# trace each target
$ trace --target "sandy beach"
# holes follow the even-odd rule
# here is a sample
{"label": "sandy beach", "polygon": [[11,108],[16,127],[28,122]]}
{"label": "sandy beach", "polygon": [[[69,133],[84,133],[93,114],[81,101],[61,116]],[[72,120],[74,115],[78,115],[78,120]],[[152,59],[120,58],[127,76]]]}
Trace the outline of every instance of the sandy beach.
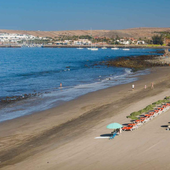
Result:
{"label": "sandy beach", "polygon": [[[162,114],[141,127],[137,130],[130,132],[124,132],[112,140],[106,139],[96,139],[94,138],[104,134],[110,134],[111,130],[105,128],[109,123],[116,122],[123,124],[129,123],[130,119],[126,118],[132,111],[137,111],[158,100],[162,99],[166,96],[170,96],[170,67],[151,68],[151,74],[142,76],[138,81],[134,82],[135,86],[135,91],[130,90],[132,83],[121,85],[90,93],[51,109],[41,112],[0,123],[0,169],[5,170],[55,170],[76,170],[80,169],[87,170],[101,170],[105,169],[109,170],[114,169],[125,170],[123,169],[132,170],[147,170],[170,169],[169,154],[170,147],[169,144],[170,137],[169,132],[163,126],[167,125],[170,120],[170,110]],[[154,82],[154,89],[151,89],[151,82]],[[148,89],[143,89],[146,84]]]}

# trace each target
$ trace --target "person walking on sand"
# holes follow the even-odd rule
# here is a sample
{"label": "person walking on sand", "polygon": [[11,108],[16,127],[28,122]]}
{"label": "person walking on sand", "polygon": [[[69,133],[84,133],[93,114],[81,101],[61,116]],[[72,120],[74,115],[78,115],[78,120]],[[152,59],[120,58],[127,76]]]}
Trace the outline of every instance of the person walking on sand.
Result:
{"label": "person walking on sand", "polygon": [[145,85],[144,88],[145,89],[148,87]]}
{"label": "person walking on sand", "polygon": [[151,89],[155,88],[154,87],[154,83],[152,81],[151,85]]}
{"label": "person walking on sand", "polygon": [[132,90],[134,90],[135,86],[136,85],[132,84]]}

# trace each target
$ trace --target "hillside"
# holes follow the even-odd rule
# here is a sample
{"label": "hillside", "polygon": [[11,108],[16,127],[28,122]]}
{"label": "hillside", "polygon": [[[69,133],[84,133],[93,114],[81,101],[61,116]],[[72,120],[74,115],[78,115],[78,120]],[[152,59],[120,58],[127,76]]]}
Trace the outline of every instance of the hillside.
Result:
{"label": "hillside", "polygon": [[[124,37],[128,37],[137,38],[141,37],[142,38],[146,37],[149,38],[158,33],[155,32],[159,32],[168,31],[170,32],[170,28],[131,28],[133,29],[115,30],[93,30],[92,33],[93,38],[95,36],[103,37],[101,36],[110,37],[117,37],[115,36]],[[13,30],[0,30],[0,33],[15,33],[26,34],[30,34],[35,36],[46,37],[52,37],[64,36],[69,36],[78,35],[76,36],[85,35],[91,35],[91,30],[79,30],[61,31],[31,31]]]}

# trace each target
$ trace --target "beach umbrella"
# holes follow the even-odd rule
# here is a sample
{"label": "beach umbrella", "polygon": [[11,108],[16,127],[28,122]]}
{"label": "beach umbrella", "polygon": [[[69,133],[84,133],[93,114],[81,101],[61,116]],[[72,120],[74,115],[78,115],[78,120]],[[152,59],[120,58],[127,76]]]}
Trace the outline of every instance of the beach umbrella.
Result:
{"label": "beach umbrella", "polygon": [[108,127],[106,128],[111,129],[119,129],[123,127],[121,124],[117,123],[112,123],[106,126]]}

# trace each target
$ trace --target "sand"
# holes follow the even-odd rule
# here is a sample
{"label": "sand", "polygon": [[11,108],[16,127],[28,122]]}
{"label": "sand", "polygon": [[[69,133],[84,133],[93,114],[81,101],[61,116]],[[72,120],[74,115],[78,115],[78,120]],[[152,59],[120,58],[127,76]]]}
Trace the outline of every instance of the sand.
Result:
{"label": "sand", "polygon": [[[164,124],[168,126],[170,110],[162,114],[133,132],[124,132],[113,140],[105,139],[94,139],[103,134],[110,134],[111,130],[105,128],[109,123],[116,122],[123,124],[129,123],[131,121],[125,117],[132,112],[140,110],[151,103],[163,98],[167,95],[170,95],[170,67],[156,68],[151,69],[151,74],[139,77],[141,79],[135,82],[135,91],[131,90],[131,83],[117,86],[95,92],[90,93],[52,109],[27,116],[4,122],[0,124],[0,169],[7,170],[54,170],[54,169],[61,170],[95,169],[99,170],[106,169],[108,170],[115,169],[149,169],[170,169],[170,163],[168,157],[170,147],[169,143],[170,135],[170,131],[165,130]],[[154,82],[154,89],[151,89],[151,82]],[[148,89],[143,89],[146,84]]]}

